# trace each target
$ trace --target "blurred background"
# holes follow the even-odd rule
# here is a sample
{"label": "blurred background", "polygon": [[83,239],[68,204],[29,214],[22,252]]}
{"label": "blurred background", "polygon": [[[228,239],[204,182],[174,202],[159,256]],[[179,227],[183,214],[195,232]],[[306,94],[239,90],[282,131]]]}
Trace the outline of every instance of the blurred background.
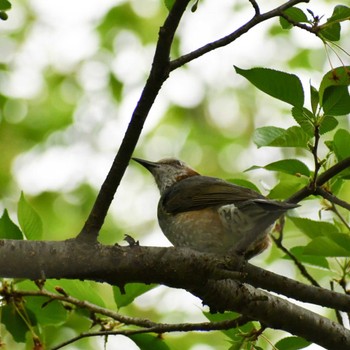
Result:
{"label": "blurred background", "polygon": [[[148,75],[159,30],[168,11],[161,0],[88,0],[38,0],[20,1],[13,2],[8,21],[0,21],[0,213],[6,207],[15,222],[17,203],[22,190],[42,219],[44,226],[44,239],[61,240],[74,237],[81,228],[116,153]],[[297,74],[301,78],[307,96],[310,82],[318,88],[323,75],[331,69],[323,43],[313,35],[299,29],[282,30],[276,18],[258,26],[229,46],[210,53],[173,72],[163,87],[149,115],[134,156],[151,160],[175,156],[185,161],[201,173],[217,177],[250,179],[265,195],[281,180],[266,170],[244,171],[254,165],[264,165],[287,156],[300,159],[312,168],[313,158],[303,150],[271,148],[258,149],[251,139],[256,127],[271,125],[285,128],[295,124],[288,106],[261,93],[235,72],[233,65],[246,69],[261,66]],[[107,244],[121,243],[125,234],[131,235],[143,245],[165,246],[170,244],[162,234],[156,221],[156,208],[159,194],[151,176],[137,164],[131,163],[120,187],[101,234],[100,241]],[[253,16],[253,9],[247,0],[201,1],[196,12],[187,11],[180,25],[173,49],[172,58],[191,51],[233,31]],[[148,317],[160,322],[188,322],[205,320],[200,301],[186,292],[159,287],[137,299],[133,305],[123,309],[127,314]],[[208,350],[229,348],[224,335],[216,334],[167,335],[174,349]],[[282,254],[274,247],[251,262],[294,278],[296,271],[288,260],[275,259]],[[303,9],[309,8],[318,16],[330,17],[337,2],[320,0],[298,6]],[[139,349],[129,339],[117,337],[108,341],[106,349]],[[108,306],[114,305],[109,286],[98,286]],[[282,2],[262,0],[258,2],[263,12]],[[349,38],[349,24],[342,24],[342,38]],[[337,57],[329,51],[331,63],[335,66],[341,65]],[[85,348],[89,342],[103,347],[103,340],[84,340]],[[347,39],[338,43],[349,53],[350,43]],[[338,120],[347,128],[349,120],[345,117]],[[287,241],[297,238],[292,229]],[[313,207],[306,215],[318,215]],[[267,349],[270,345],[262,340],[262,347]]]}

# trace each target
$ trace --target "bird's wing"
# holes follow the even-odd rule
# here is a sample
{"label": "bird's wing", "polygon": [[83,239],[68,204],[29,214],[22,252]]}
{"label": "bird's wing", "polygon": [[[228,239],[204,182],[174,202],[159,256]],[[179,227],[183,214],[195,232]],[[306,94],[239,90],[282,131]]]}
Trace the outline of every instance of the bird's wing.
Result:
{"label": "bird's wing", "polygon": [[282,212],[295,207],[297,205],[280,202],[270,200],[253,190],[232,184],[223,180],[211,177],[203,176],[193,176],[180,181],[168,189],[168,191],[164,194],[162,204],[167,212],[174,214],[187,211],[203,209],[209,207],[233,204],[243,210],[246,205],[253,202],[267,210],[281,210]]}
{"label": "bird's wing", "polygon": [[169,189],[163,196],[163,205],[166,211],[172,213],[176,213],[193,210],[197,210],[213,206],[232,204],[234,204],[252,199],[264,199],[266,198],[254,191],[249,189],[234,185],[225,181],[215,178],[203,176],[193,176],[180,181],[171,187]]}

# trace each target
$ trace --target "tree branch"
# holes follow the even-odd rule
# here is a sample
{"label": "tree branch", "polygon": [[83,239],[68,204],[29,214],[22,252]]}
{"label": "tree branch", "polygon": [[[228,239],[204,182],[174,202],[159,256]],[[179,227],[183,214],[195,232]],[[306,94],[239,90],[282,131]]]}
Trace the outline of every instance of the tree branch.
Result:
{"label": "tree branch", "polygon": [[299,300],[345,311],[350,311],[350,296],[311,286],[283,277],[250,264],[239,256],[219,257],[183,248],[167,248],[134,246],[130,247],[110,246],[80,242],[76,240],[56,241],[36,241],[0,240],[0,276],[12,278],[25,278],[34,280],[51,278],[86,279],[105,282],[123,287],[126,283],[138,282],[147,284],[152,283],[164,284],[172,287],[190,289],[200,286],[209,279],[215,280],[226,279],[238,279],[242,282]]}
{"label": "tree branch", "polygon": [[[133,282],[150,283],[158,283],[177,288],[183,288],[198,296],[215,311],[233,310],[241,313],[250,319],[258,320],[269,327],[282,329],[305,338],[329,349],[350,347],[350,336],[345,329],[329,320],[256,288],[258,287],[277,292],[301,301],[314,303],[344,311],[350,311],[350,296],[300,283],[264,270],[250,264],[238,257],[219,257],[186,249],[145,247],[135,246],[130,247],[108,246],[97,244],[90,244],[73,240],[57,242],[1,240],[0,245],[0,275],[4,277],[38,279],[53,278],[88,279],[120,286]],[[233,281],[239,277],[240,282]],[[286,316],[281,320],[281,314]],[[320,327],[316,333],[316,327]]]}
{"label": "tree branch", "polygon": [[282,250],[294,263],[295,265],[299,270],[302,276],[306,279],[313,285],[317,287],[321,287],[320,286],[316,280],[311,276],[305,267],[283,244],[283,234],[284,218],[283,220],[283,224],[281,224],[281,218],[279,221],[279,225],[281,228],[277,231],[278,237],[271,236],[272,239],[278,248]]}
{"label": "tree branch", "polygon": [[314,313],[306,310],[287,301],[260,290],[255,289],[249,285],[240,283],[233,280],[224,280],[213,283],[209,281],[203,293],[193,293],[202,298],[203,301],[210,306],[213,304],[217,307],[219,311],[228,310],[234,310],[251,318],[258,320],[267,327],[284,330],[329,349],[343,349],[350,346],[350,332],[340,325]]}
{"label": "tree branch", "polygon": [[253,7],[255,11],[255,16],[259,16],[260,14],[260,9],[258,4],[256,0],[248,0],[251,4]]}
{"label": "tree branch", "polygon": [[295,27],[298,27],[309,32],[318,36],[319,28],[318,26],[310,26],[303,23],[297,22],[295,21],[287,15],[285,13],[281,12],[280,16],[282,17],[291,24]]}
{"label": "tree branch", "polygon": [[[247,32],[252,28],[261,23],[269,19],[280,16],[285,10],[299,3],[308,3],[310,0],[290,0],[284,4],[270,11],[263,14],[257,14],[256,12],[252,19],[242,26],[230,34],[213,42],[207,44],[201,47],[170,62],[170,70],[172,71],[197,58],[202,56],[207,53],[219,48],[226,46],[234,41]],[[251,2],[253,5],[256,1]]]}
{"label": "tree branch", "polygon": [[315,188],[309,185],[304,187],[287,199],[286,202],[294,203],[298,203],[303,199],[313,194],[316,194],[317,187],[321,187],[323,185],[332,178],[339,174],[343,171],[350,167],[350,156],[337,163],[333,166],[318,176],[315,183]]}
{"label": "tree branch", "polygon": [[74,342],[86,337],[101,336],[115,335],[119,334],[124,335],[130,335],[144,333],[155,333],[160,334],[168,332],[208,331],[225,330],[242,326],[251,320],[243,316],[238,317],[217,322],[185,323],[171,324],[154,322],[148,319],[126,316],[106,308],[101,307],[87,301],[78,299],[68,295],[64,292],[54,293],[42,288],[36,291],[30,290],[15,290],[4,285],[0,290],[0,295],[7,300],[15,299],[17,300],[26,297],[44,297],[48,298],[48,303],[54,300],[70,304],[82,309],[87,309],[90,313],[102,315],[119,322],[118,325],[132,325],[142,327],[141,329],[126,330],[120,329],[116,330],[102,330],[94,332],[85,332],[54,347],[52,350],[61,348]]}
{"label": "tree branch", "polygon": [[321,187],[317,187],[315,191],[316,193],[317,194],[321,196],[330,202],[338,205],[350,211],[350,204],[347,202],[342,200],[335,196],[331,193],[325,190]]}
{"label": "tree branch", "polygon": [[171,46],[175,32],[182,16],[190,0],[176,0],[159,32],[159,37],[149,77],[141,94],[141,96],[133,113],[131,120],[110,170],[99,192],[89,216],[78,238],[84,240],[96,241],[99,232],[102,226],[113,198],[127,167],[128,163],[135,148],[144,124],[150,110],[162,85],[169,75],[169,58]]}
{"label": "tree branch", "polygon": [[210,322],[186,324],[157,324],[153,327],[130,330],[103,331],[91,332],[85,332],[58,345],[50,350],[56,350],[60,349],[65,346],[77,341],[83,338],[99,336],[122,335],[129,336],[138,334],[149,333],[153,333],[160,334],[172,332],[207,331],[221,330],[225,330],[235,328],[243,325],[250,320],[242,316],[232,320],[227,320],[219,322]]}

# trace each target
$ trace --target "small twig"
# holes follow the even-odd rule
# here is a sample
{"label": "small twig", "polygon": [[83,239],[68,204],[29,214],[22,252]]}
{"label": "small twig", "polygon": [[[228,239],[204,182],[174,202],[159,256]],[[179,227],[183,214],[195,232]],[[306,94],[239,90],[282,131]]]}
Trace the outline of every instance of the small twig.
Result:
{"label": "small twig", "polygon": [[340,199],[331,193],[325,190],[321,187],[317,187],[315,193],[321,196],[330,202],[338,205],[350,211],[350,204],[347,202]]}
{"label": "small twig", "polygon": [[318,153],[318,147],[320,138],[319,127],[320,126],[316,125],[314,127],[314,135],[315,141],[314,139],[314,144],[311,149],[312,154],[314,159],[314,172],[311,184],[310,184],[314,190],[315,192],[316,188],[316,183],[319,171],[321,167],[321,164],[318,158],[317,151]]}
{"label": "small twig", "polygon": [[248,0],[252,5],[255,11],[255,16],[259,16],[260,14],[260,9],[258,4],[257,1],[253,0]]}
{"label": "small twig", "polygon": [[[87,309],[91,312],[107,316],[123,324],[139,326],[148,328],[157,326],[158,324],[148,319],[139,318],[135,317],[131,317],[119,314],[119,313],[106,308],[101,307],[84,300],[81,300],[68,295],[58,294],[50,292],[44,289],[37,291],[26,291],[22,290],[10,291],[6,291],[6,296],[24,297],[27,296],[47,297],[51,300],[55,300],[63,302],[74,305],[80,308]],[[1,289],[0,295],[4,295],[4,293]]]}
{"label": "small twig", "polygon": [[239,327],[252,320],[244,316],[240,316],[235,319],[231,320],[227,320],[218,322],[208,322],[188,324],[189,323],[179,324],[158,324],[154,327],[131,330],[102,331],[92,332],[87,332],[83,333],[60,344],[50,349],[53,350],[57,350],[62,348],[67,345],[71,344],[83,338],[90,337],[100,336],[121,335],[129,336],[138,334],[149,333],[154,333],[159,334],[173,332],[205,331],[227,330],[228,329]]}
{"label": "small twig", "polygon": [[334,203],[332,203],[332,208],[331,206],[330,210],[335,213],[342,222],[349,232],[350,230],[350,226],[344,218],[340,213]]}
{"label": "small twig", "polygon": [[300,272],[312,285],[319,287],[321,287],[318,283],[308,272],[302,263],[285,247],[283,246],[282,242],[279,237],[277,238],[272,236],[272,240],[275,242],[276,246],[280,249],[293,261]]}
{"label": "small twig", "polygon": [[271,235],[272,239],[278,248],[282,250],[294,263],[299,270],[302,275],[305,278],[313,285],[317,287],[321,287],[320,286],[316,280],[310,275],[303,264],[284,246],[282,242],[283,240],[283,235],[284,219],[280,219],[280,228],[274,231],[278,233],[278,237],[273,237],[275,236]]}
{"label": "small twig", "polygon": [[309,32],[318,36],[319,27],[317,26],[311,26],[295,21],[290,17],[283,12],[281,12],[280,15],[282,17],[291,24],[295,27],[298,27]]}

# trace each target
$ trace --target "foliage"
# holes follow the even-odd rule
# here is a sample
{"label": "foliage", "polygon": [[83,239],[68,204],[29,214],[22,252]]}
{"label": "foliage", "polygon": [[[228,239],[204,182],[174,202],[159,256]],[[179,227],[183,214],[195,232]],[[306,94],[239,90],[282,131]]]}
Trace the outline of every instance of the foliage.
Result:
{"label": "foliage", "polygon": [[[213,62],[193,51],[186,57],[187,38],[197,46],[196,35],[191,25],[206,12],[210,14],[212,1],[197,0],[187,9],[171,48],[170,77],[155,101],[145,99],[152,109],[143,113],[148,123],[135,151],[145,158],[156,159],[175,154],[208,175],[232,179],[233,183],[255,189],[274,199],[295,199],[301,189],[309,189],[310,196],[304,199],[300,207],[276,227],[273,233],[274,247],[252,261],[268,269],[273,263],[282,275],[286,265],[296,280],[328,288],[329,284],[340,293],[348,294],[350,242],[349,230],[349,166],[320,184],[321,174],[349,159],[350,65],[343,63],[342,54],[348,61],[342,24],[350,19],[350,7],[334,3],[325,16],[301,5],[274,12],[263,40],[276,43],[274,57],[240,57],[240,53],[224,51],[212,53]],[[88,19],[89,43],[96,40],[96,47],[76,58],[68,56],[69,46],[54,59],[55,51],[47,52],[42,45],[34,49],[43,51],[40,61],[24,62],[29,45],[36,42],[35,34],[42,24],[50,31],[50,17],[29,4],[14,4],[9,20],[0,23],[7,42],[0,42],[8,52],[1,57],[1,72],[4,82],[0,87],[0,142],[2,153],[0,168],[1,205],[4,210],[0,220],[0,237],[7,240],[61,240],[75,237],[88,217],[117,145],[121,139],[151,66],[150,56],[155,50],[158,29],[166,17],[181,1],[166,0],[150,8],[138,2],[121,2],[112,7],[97,6],[98,12]],[[96,339],[91,335],[121,334],[128,338],[133,349],[188,349],[202,343],[214,349],[303,349],[311,343],[298,336],[278,335],[256,320],[246,319],[233,311],[213,315],[205,309],[201,312],[193,300],[189,311],[186,302],[169,312],[178,295],[153,284],[135,283],[113,286],[96,282],[63,279],[31,282],[4,278],[1,289],[2,299],[1,320],[6,334],[0,342],[8,347],[51,348],[71,340],[80,349],[96,349]],[[150,199],[157,188],[145,185],[146,178],[132,164],[123,181],[99,236],[102,244],[119,244],[126,233],[136,236],[143,246],[155,227],[155,202]],[[260,8],[255,0],[220,6],[231,16],[229,23],[241,23],[240,14],[255,11],[255,19],[260,16]],[[292,35],[298,31],[313,38],[313,48],[305,46]],[[0,18],[5,20],[12,3],[2,0],[0,4]],[[30,89],[11,88],[12,84],[22,85],[18,77],[30,79]],[[130,158],[127,153],[119,164],[120,178]],[[6,27],[14,17],[22,15],[22,23]],[[325,315],[330,319],[339,319],[339,309]],[[229,44],[241,35],[234,34],[231,41],[218,43],[216,48]],[[216,331],[211,334],[195,333],[190,330]],[[247,54],[253,56],[258,38]],[[204,54],[213,49],[203,45]],[[192,318],[200,321],[190,328]],[[182,331],[177,337],[166,333]],[[61,19],[69,15],[64,8]],[[232,62],[220,61],[229,56]],[[184,301],[191,296],[180,294]],[[172,300],[164,307],[166,297]],[[127,150],[131,155],[134,149],[130,146]],[[114,340],[110,335],[106,346]],[[181,32],[188,25],[192,30]],[[209,33],[204,42],[211,41]]]}

